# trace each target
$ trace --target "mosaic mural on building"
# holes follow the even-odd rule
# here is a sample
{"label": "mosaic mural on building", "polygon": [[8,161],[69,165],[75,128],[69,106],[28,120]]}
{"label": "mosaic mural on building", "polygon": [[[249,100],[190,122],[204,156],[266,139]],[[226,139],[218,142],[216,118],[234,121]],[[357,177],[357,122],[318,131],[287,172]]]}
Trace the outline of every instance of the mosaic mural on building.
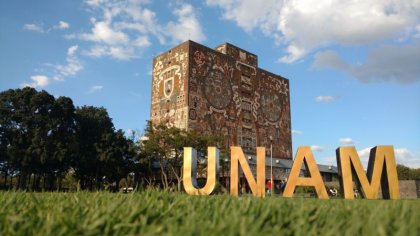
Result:
{"label": "mosaic mural on building", "polygon": [[188,117],[186,85],[188,68],[188,45],[183,44],[183,45],[173,49],[158,57],[154,58],[152,76],[153,77],[152,84],[151,115],[151,120],[153,124],[163,123],[169,126],[174,126],[183,129],[187,129],[187,123]]}
{"label": "mosaic mural on building", "polygon": [[[188,41],[155,58],[153,64],[153,81],[151,119],[153,123],[167,123],[168,125],[204,133],[218,134],[225,137],[226,147],[240,145],[246,154],[255,154],[257,146],[269,147],[272,141],[273,147],[273,156],[278,158],[291,159],[291,142],[289,80],[259,68],[257,56],[230,44],[223,44],[214,50],[194,42]],[[269,148],[267,148],[267,155],[269,155]]]}

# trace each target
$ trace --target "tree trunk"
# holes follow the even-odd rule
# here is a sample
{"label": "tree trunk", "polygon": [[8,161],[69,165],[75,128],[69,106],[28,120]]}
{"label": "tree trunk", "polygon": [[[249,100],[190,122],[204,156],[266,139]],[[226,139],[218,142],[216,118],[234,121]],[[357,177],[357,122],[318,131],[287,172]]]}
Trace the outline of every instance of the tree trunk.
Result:
{"label": "tree trunk", "polygon": [[88,180],[90,181],[90,191],[93,191],[93,180],[92,179]]}
{"label": "tree trunk", "polygon": [[54,191],[55,189],[55,185],[56,179],[54,175],[55,174],[49,174],[49,179],[48,177],[49,183],[48,182],[49,187],[49,191]]}
{"label": "tree trunk", "polygon": [[27,173],[24,171],[22,171],[19,177],[18,182],[18,188],[21,190],[27,189],[26,188]]}
{"label": "tree trunk", "polygon": [[100,182],[98,175],[99,177],[99,168],[96,168],[95,179],[95,187],[98,192],[99,189],[99,184],[100,186],[99,182]]}
{"label": "tree trunk", "polygon": [[46,181],[47,183],[46,178],[46,174],[43,174],[43,186],[42,191],[44,192],[45,191],[47,186],[45,185],[47,184]]}
{"label": "tree trunk", "polygon": [[10,181],[9,188],[7,189],[12,189],[13,181],[13,177],[14,176],[10,175]]}
{"label": "tree trunk", "polygon": [[177,191],[180,192],[181,190],[182,173],[182,169],[180,170],[180,174],[178,174],[178,173],[175,168],[175,166],[174,168],[171,164],[170,166],[172,171],[177,180]]}
{"label": "tree trunk", "polygon": [[34,174],[32,182],[32,188],[31,186],[32,190],[32,191],[36,191],[36,184],[37,176],[38,175]]}
{"label": "tree trunk", "polygon": [[86,185],[85,181],[86,183],[85,178],[84,176],[81,176],[79,181],[79,185],[80,189],[84,190],[86,186]]}
{"label": "tree trunk", "polygon": [[118,192],[120,188],[120,183],[121,179],[120,179],[116,181],[116,187],[115,192]]}
{"label": "tree trunk", "polygon": [[5,173],[4,178],[4,189],[7,189],[7,184],[8,170],[7,169],[3,172]]}
{"label": "tree trunk", "polygon": [[40,185],[41,187],[41,175],[37,174],[39,175],[36,175],[35,189],[38,191],[42,190],[41,189]]}
{"label": "tree trunk", "polygon": [[166,173],[163,166],[163,162],[164,161],[160,160],[160,165],[161,175],[161,179],[163,186],[164,189],[167,189],[169,185],[168,182],[167,174]]}
{"label": "tree trunk", "polygon": [[27,178],[26,190],[32,190],[30,189],[31,185],[31,175],[33,174],[29,174]]}
{"label": "tree trunk", "polygon": [[62,179],[62,178],[60,175],[57,180],[57,191],[61,191]]}

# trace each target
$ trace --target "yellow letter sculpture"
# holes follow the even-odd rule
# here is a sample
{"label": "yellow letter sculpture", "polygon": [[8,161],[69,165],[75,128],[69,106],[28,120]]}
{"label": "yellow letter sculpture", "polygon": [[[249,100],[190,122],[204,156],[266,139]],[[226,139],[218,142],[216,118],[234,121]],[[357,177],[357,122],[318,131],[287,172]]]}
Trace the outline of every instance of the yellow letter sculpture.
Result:
{"label": "yellow letter sculpture", "polygon": [[[296,186],[312,186],[315,188],[318,198],[325,199],[329,198],[324,184],[311,150],[309,146],[303,146],[298,148],[296,156],[290,173],[286,187],[283,194],[283,197],[292,197]],[[299,177],[300,170],[304,161],[305,161],[306,170],[307,170],[311,177]]]}
{"label": "yellow letter sculpture", "polygon": [[399,199],[400,197],[397,173],[395,160],[393,146],[378,146],[371,149],[368,165],[367,176],[365,173],[357,153],[355,147],[341,147],[336,150],[337,163],[340,180],[341,190],[340,190],[345,199],[354,199],[353,184],[353,176],[356,176],[357,185],[361,186],[364,197],[368,199],[377,199],[380,184],[382,188],[382,194],[384,199]]}
{"label": "yellow letter sculpture", "polygon": [[234,196],[238,195],[239,174],[238,167],[238,163],[239,163],[243,171],[245,177],[254,196],[261,197],[265,197],[265,147],[257,147],[257,182],[253,177],[253,175],[247,162],[244,155],[241,147],[231,147],[231,173],[230,194]]}
{"label": "yellow letter sculpture", "polygon": [[208,147],[207,172],[207,180],[206,184],[203,188],[199,189],[196,178],[197,168],[197,151],[190,147],[184,147],[184,152],[183,175],[183,185],[186,192],[190,195],[210,195],[215,187],[218,176],[219,166],[219,150],[215,147]]}

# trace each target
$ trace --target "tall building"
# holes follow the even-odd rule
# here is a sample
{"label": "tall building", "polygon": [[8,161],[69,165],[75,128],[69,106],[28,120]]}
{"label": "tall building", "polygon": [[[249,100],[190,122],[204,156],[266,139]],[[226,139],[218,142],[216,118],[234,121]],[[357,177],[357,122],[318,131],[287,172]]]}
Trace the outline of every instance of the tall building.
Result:
{"label": "tall building", "polygon": [[241,146],[246,155],[255,155],[257,146],[266,146],[267,155],[270,155],[270,144],[272,144],[274,159],[292,159],[291,129],[289,84],[289,80],[258,67],[258,59],[256,55],[228,43],[223,44],[214,49],[209,48],[191,41],[187,41],[166,52],[154,58],[153,65],[152,99],[150,120],[155,124],[163,123],[183,129],[204,133],[221,135],[225,137],[226,147],[233,146]]}

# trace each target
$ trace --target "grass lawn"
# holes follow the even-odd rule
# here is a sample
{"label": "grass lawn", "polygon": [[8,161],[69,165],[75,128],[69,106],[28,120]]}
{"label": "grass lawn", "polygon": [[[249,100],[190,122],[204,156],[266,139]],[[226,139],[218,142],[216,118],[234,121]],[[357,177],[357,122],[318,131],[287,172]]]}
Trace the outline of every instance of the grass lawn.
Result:
{"label": "grass lawn", "polygon": [[301,198],[288,199],[277,197],[260,199],[249,196],[235,198],[227,195],[203,196],[190,196],[179,194],[148,190],[143,192],[130,194],[116,194],[104,192],[48,193],[0,192],[0,235],[191,235],[353,235],[420,235],[420,200],[344,200],[340,199],[324,200]]}

